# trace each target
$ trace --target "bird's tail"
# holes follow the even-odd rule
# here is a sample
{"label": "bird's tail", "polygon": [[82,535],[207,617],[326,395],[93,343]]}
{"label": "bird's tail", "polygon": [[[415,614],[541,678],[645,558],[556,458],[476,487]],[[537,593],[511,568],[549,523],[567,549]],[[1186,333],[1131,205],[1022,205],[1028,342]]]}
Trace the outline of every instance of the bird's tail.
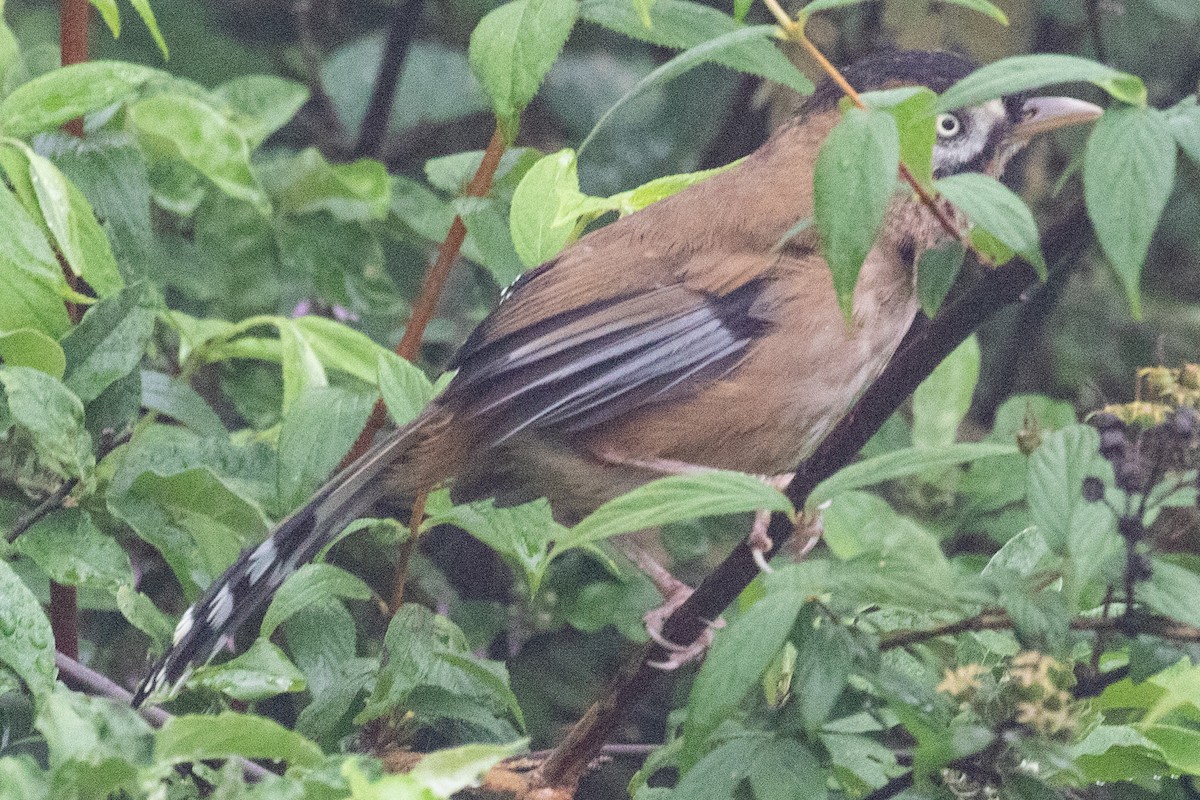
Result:
{"label": "bird's tail", "polygon": [[172,644],[137,688],[131,702],[136,708],[148,699],[159,703],[174,695],[195,666],[207,663],[242,622],[266,605],[287,577],[314,557],[351,521],[369,511],[388,489],[384,474],[398,465],[420,439],[420,420],[397,431],[330,480],[303,506],[279,523],[263,543],[242,553],[238,560],[183,614],[175,630]]}

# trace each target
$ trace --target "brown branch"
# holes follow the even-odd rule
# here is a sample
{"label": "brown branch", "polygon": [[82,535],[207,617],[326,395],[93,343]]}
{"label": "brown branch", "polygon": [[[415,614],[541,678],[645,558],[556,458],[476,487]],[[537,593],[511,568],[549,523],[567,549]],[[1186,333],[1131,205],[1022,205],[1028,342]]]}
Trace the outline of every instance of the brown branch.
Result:
{"label": "brown branch", "polygon": [[390,23],[379,69],[368,106],[360,127],[359,135],[350,154],[356,157],[378,157],[380,148],[387,131],[397,85],[406,59],[408,48],[416,33],[421,9],[419,3],[402,3],[395,6]]}
{"label": "brown branch", "polygon": [[[425,329],[433,317],[448,276],[466,236],[466,227],[460,216],[456,215],[445,239],[439,247],[436,259],[426,274],[403,336],[395,350],[396,354],[410,361],[416,360]],[[506,147],[505,138],[497,125],[480,164],[465,191],[467,197],[485,197],[489,194],[496,171]],[[376,404],[363,430],[339,466],[340,470],[362,456],[369,448],[375,436],[387,421],[386,409],[381,399]]]}
{"label": "brown branch", "polygon": [[[59,678],[70,688],[90,695],[112,699],[124,706],[129,707],[133,694],[106,676],[93,670],[61,652],[55,652],[55,663],[59,673]],[[154,727],[161,727],[174,717],[171,714],[155,706],[143,706],[135,710]],[[248,781],[261,781],[275,774],[260,765],[248,760],[238,758],[242,765],[244,775]]]}
{"label": "brown branch", "polygon": [[60,508],[65,499],[78,483],[78,478],[71,478],[66,481],[36,507],[27,514],[18,519],[11,530],[6,535],[7,541],[11,543],[51,512]]}

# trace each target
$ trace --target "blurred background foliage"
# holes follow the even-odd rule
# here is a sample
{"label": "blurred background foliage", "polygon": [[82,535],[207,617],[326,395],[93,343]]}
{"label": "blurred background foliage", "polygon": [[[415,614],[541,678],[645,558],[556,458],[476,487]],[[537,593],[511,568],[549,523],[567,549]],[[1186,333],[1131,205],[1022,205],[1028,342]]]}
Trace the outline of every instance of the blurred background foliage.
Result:
{"label": "blurred background foliage", "polygon": [[[307,212],[305,225],[238,211],[240,201],[210,190],[183,218],[156,211],[154,236],[125,254],[164,289],[168,306],[196,317],[232,320],[309,310],[343,319],[389,349],[399,341],[414,297],[473,164],[447,157],[485,147],[495,121],[467,65],[467,39],[480,18],[498,4],[489,0],[154,0],[155,14],[172,51],[167,70],[209,88],[249,74],[274,74],[307,85],[311,96],[294,118],[266,141],[258,158],[264,183],[272,183],[271,167],[312,146],[335,164],[370,155],[407,180],[393,187],[390,225],[347,224],[330,208]],[[1131,398],[1136,367],[1198,359],[1200,346],[1200,167],[1185,158],[1144,271],[1144,319],[1132,321],[1124,295],[1093,240],[1077,185],[1057,185],[1087,131],[1073,129],[1031,147],[1011,176],[1074,266],[1033,289],[1026,304],[1005,310],[980,333],[982,373],[968,422],[989,431],[1001,401],[1018,392],[1046,394],[1085,410]],[[592,558],[565,558],[533,604],[511,604],[512,581],[502,560],[471,538],[446,529],[431,538],[412,566],[416,598],[451,614],[475,648],[491,646],[491,658],[506,658],[535,748],[549,745],[585,710],[629,644],[621,633],[641,638],[641,614],[654,599],[649,585],[636,579],[617,581]],[[954,49],[988,62],[1014,53],[1053,52],[1089,56],[1144,78],[1152,106],[1165,109],[1196,90],[1200,74],[1200,3],[1195,0],[1007,0],[1008,27],[937,0],[887,0],[824,15],[809,25],[811,36],[837,64],[886,46]],[[799,103],[791,91],[709,64],[639,97],[606,127],[579,164],[582,189],[598,196],[624,191],[658,176],[721,165],[752,151]],[[576,146],[606,108],[674,52],[584,22],[579,25],[526,114],[515,145],[550,152]],[[425,341],[423,366],[435,375],[473,325],[496,303],[508,265],[490,237],[507,235],[501,208],[480,215]],[[231,359],[192,379],[228,428],[264,431],[278,422],[284,388],[277,367]],[[3,10],[33,74],[57,67],[58,3],[9,0]],[[103,669],[131,680],[143,670],[144,641],[96,598],[87,636]],[[672,527],[664,543],[688,579],[704,573],[742,533],[743,527],[702,522]],[[404,56],[384,137],[368,147],[357,141],[387,41]],[[117,41],[94,19],[91,55],[164,67],[157,44],[131,16]],[[337,556],[372,585],[388,585],[391,541],[380,535],[348,539]],[[631,741],[663,741],[665,710],[680,705],[674,678],[664,678],[623,732]],[[170,576],[162,568],[141,580],[145,592],[170,597]],[[506,156],[507,168],[517,177],[532,156],[515,149]],[[897,502],[931,511],[938,498],[904,496]],[[283,695],[268,710],[279,719],[295,717]],[[501,170],[496,197],[510,196],[516,181]],[[625,785],[618,769],[602,776],[614,793]],[[748,19],[769,21],[757,3]],[[796,53],[797,62],[813,78],[815,71]]]}

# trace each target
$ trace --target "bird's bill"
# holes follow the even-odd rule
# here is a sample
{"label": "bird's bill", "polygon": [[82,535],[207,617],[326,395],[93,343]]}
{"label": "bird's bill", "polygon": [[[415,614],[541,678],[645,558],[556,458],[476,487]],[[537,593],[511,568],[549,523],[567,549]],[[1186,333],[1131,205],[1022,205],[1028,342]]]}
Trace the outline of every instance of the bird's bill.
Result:
{"label": "bird's bill", "polygon": [[1035,97],[1026,101],[1023,107],[1024,117],[1013,129],[1013,138],[1027,140],[1039,134],[1071,125],[1093,121],[1103,113],[1103,109],[1092,103],[1069,97]]}

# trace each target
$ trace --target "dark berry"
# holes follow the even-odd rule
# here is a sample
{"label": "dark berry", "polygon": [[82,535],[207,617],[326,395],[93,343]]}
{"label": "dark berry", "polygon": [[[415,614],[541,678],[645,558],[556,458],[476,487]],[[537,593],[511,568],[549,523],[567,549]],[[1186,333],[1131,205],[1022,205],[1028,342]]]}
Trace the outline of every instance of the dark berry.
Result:
{"label": "dark berry", "polygon": [[1105,490],[1103,482],[1098,477],[1090,476],[1084,479],[1082,487],[1082,492],[1084,500],[1088,502],[1097,502],[1103,499],[1105,494]]}
{"label": "dark berry", "polygon": [[1123,516],[1118,521],[1118,530],[1122,537],[1130,541],[1138,541],[1142,539],[1145,533],[1145,528],[1140,517],[1134,516]]}
{"label": "dark berry", "polygon": [[1090,417],[1089,421],[1098,431],[1106,431],[1114,429],[1123,429],[1125,426],[1121,419],[1114,414],[1109,412],[1098,412]]}
{"label": "dark berry", "polygon": [[1124,429],[1107,429],[1100,432],[1100,453],[1105,459],[1112,461],[1124,455],[1128,446],[1128,441]]}
{"label": "dark berry", "polygon": [[1184,406],[1176,409],[1171,418],[1171,424],[1173,432],[1180,438],[1186,440],[1190,440],[1197,428],[1198,415],[1196,410],[1190,407]]}

